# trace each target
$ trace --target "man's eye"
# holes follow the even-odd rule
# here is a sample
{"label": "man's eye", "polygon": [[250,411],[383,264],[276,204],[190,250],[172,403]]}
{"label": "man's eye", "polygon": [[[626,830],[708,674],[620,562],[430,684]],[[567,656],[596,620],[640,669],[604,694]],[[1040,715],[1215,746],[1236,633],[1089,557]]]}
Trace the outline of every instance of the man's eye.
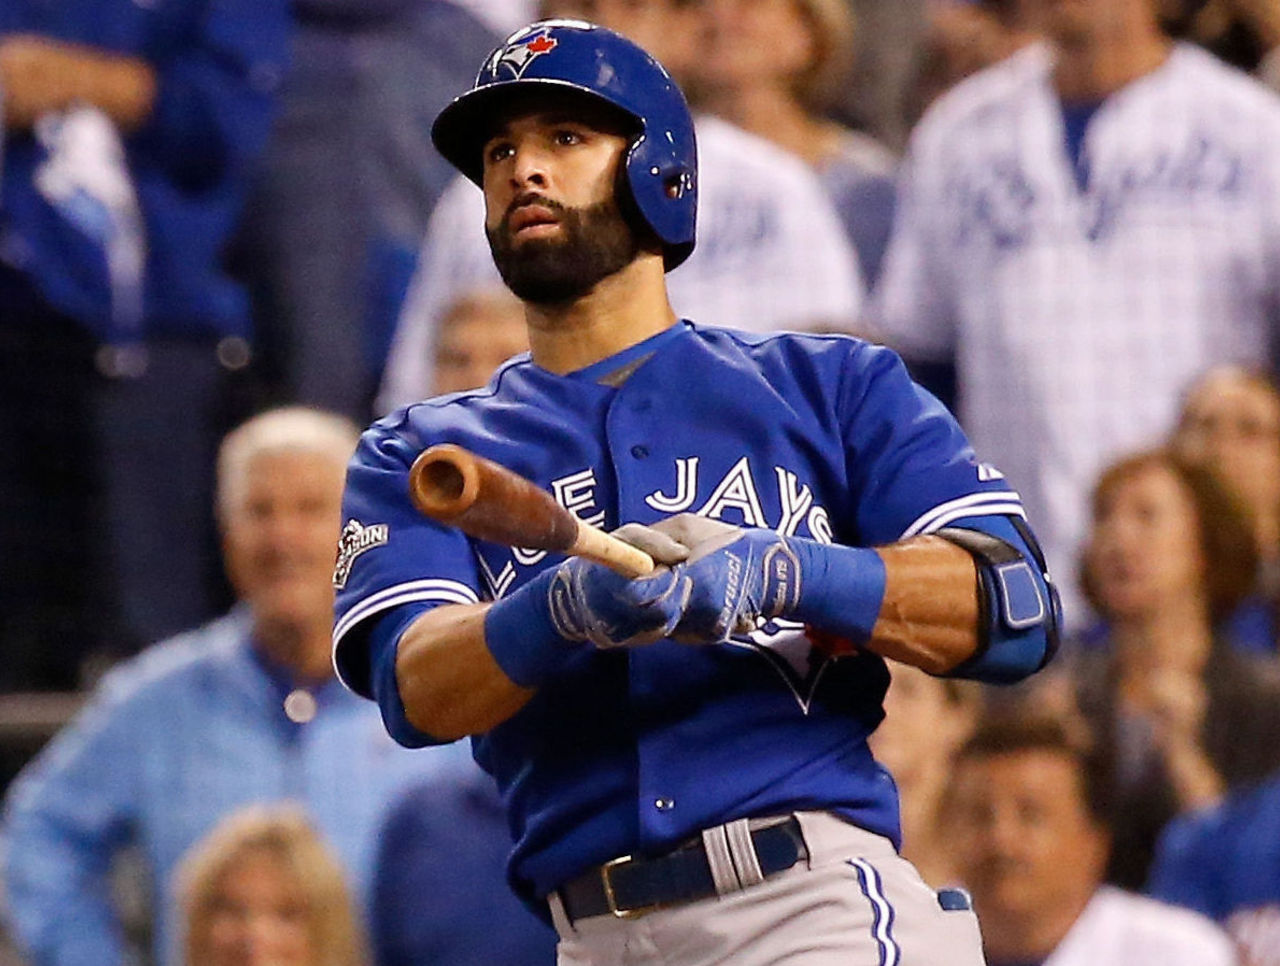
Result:
{"label": "man's eye", "polygon": [[498,143],[489,147],[486,154],[487,160],[491,163],[497,163],[505,160],[511,156],[513,152],[513,146],[508,143]]}
{"label": "man's eye", "polygon": [[578,132],[570,130],[561,130],[556,133],[555,137],[556,143],[562,146],[567,146],[577,144],[582,141],[582,137]]}

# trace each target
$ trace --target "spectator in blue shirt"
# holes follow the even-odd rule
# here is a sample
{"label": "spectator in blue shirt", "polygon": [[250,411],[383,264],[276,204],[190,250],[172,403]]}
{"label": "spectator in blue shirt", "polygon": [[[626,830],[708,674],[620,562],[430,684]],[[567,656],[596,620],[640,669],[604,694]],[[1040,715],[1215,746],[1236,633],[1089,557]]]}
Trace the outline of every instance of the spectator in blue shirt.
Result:
{"label": "spectator in blue shirt", "polygon": [[1146,890],[1154,897],[1201,912],[1222,924],[1240,948],[1243,961],[1251,966],[1273,966],[1280,961],[1280,770],[1263,783],[1233,792],[1217,806],[1175,818],[1162,832]]}
{"label": "spectator in blue shirt", "polygon": [[552,966],[556,961],[556,932],[521,903],[512,890],[500,885],[513,844],[495,781],[468,761],[453,780],[439,775],[407,793],[392,812],[381,837],[373,900],[373,938],[378,966],[418,966],[432,963],[453,966]]}
{"label": "spectator in blue shirt", "polygon": [[333,415],[295,407],[258,415],[228,436],[220,452],[218,502],[228,574],[242,601],[228,616],[155,647],[110,673],[84,710],[23,773],[10,789],[5,812],[4,888],[10,928],[34,966],[116,966],[126,961],[116,909],[109,899],[108,872],[114,858],[127,844],[137,847],[149,869],[155,903],[155,945],[160,963],[176,941],[171,877],[181,855],[229,813],[248,803],[297,801],[341,860],[360,901],[369,893],[377,832],[393,799],[462,751],[417,755],[399,748],[385,735],[376,708],[347,691],[333,678],[330,663],[331,579],[344,470],[357,436],[355,426]]}
{"label": "spectator in blue shirt", "polygon": [[294,0],[291,68],[281,89],[279,118],[256,173],[237,254],[253,296],[261,349],[256,358],[263,381],[287,398],[342,413],[364,422],[427,220],[437,197],[455,173],[429,142],[430,121],[474,75],[476,65],[499,38],[470,12],[448,0]]}
{"label": "spectator in blue shirt", "polygon": [[7,0],[0,4],[0,88],[3,92],[3,162],[0,178],[0,488],[0,645],[5,651],[0,688],[74,687],[83,654],[104,648],[128,650],[208,618],[215,611],[215,533],[209,513],[212,457],[228,406],[226,367],[244,364],[249,327],[246,300],[220,269],[223,245],[234,223],[249,166],[264,144],[286,58],[288,0],[58,0]]}

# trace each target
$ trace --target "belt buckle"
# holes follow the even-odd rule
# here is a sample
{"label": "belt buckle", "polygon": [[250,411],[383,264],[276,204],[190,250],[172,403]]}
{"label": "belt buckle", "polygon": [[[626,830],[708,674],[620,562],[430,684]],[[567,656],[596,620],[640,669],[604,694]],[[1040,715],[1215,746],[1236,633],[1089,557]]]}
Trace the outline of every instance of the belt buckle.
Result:
{"label": "belt buckle", "polygon": [[635,919],[659,909],[661,904],[656,903],[631,909],[620,908],[618,904],[612,881],[611,874],[613,868],[622,864],[633,861],[634,857],[630,854],[610,860],[599,867],[608,909],[611,915],[619,919]]}

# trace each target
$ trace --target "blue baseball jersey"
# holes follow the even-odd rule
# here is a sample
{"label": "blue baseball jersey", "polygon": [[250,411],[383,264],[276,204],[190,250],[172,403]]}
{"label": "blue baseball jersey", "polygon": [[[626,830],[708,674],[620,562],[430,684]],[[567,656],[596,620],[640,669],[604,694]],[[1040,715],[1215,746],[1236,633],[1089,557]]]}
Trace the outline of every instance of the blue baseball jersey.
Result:
{"label": "blue baseball jersey", "polygon": [[[1236,792],[1216,807],[1178,816],[1163,830],[1146,890],[1157,899],[1192,908],[1221,922],[1242,946],[1250,947],[1265,940],[1269,957],[1280,956],[1280,825],[1280,771],[1262,783]],[[1276,961],[1263,956],[1263,948],[1256,949],[1258,963]]]}
{"label": "blue baseball jersey", "polygon": [[[911,381],[898,357],[887,349],[842,335],[755,335],[683,322],[615,356],[567,376],[551,374],[522,356],[503,367],[483,390],[432,399],[394,413],[365,432],[349,470],[336,585],[335,661],[341,678],[357,692],[370,695],[368,633],[376,622],[415,607],[497,599],[563,558],[481,541],[417,515],[407,496],[408,466],[426,446],[447,442],[464,446],[534,481],[580,518],[605,529],[687,512],[827,542],[873,547],[984,515],[1021,515],[1020,500],[995,469],[979,463],[960,428],[943,406]],[[880,721],[888,674],[882,659],[867,652],[831,658],[792,623],[774,620],[750,635],[713,645],[686,645],[666,640],[647,646],[607,650],[584,649],[512,718],[473,740],[476,758],[498,781],[516,837],[511,878],[527,894],[543,896],[575,874],[619,855],[660,852],[712,825],[744,817],[823,808],[898,842],[897,794],[891,776],[873,760],[865,741]]]}

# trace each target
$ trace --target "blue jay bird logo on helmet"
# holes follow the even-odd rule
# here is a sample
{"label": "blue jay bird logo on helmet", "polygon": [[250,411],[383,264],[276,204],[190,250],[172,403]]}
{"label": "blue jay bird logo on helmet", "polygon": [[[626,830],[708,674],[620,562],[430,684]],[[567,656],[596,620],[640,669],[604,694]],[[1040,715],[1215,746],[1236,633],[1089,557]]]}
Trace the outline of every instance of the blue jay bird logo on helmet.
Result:
{"label": "blue jay bird logo on helmet", "polygon": [[558,42],[547,30],[543,32],[531,38],[510,45],[500,51],[492,69],[494,74],[498,75],[502,68],[507,68],[516,79],[521,78],[528,66],[537,58],[558,47]]}

